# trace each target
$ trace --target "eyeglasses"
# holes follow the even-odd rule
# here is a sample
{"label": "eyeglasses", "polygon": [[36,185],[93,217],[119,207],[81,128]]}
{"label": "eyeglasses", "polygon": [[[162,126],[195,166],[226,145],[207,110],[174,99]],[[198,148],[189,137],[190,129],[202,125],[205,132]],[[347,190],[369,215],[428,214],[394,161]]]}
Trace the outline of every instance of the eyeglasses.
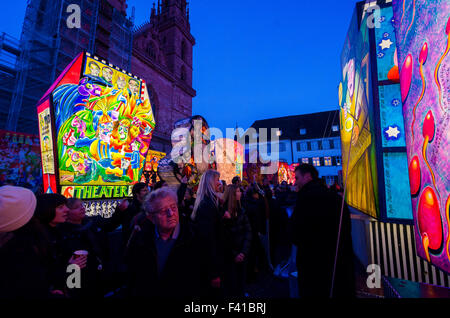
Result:
{"label": "eyeglasses", "polygon": [[170,216],[169,212],[176,213],[178,213],[178,208],[177,204],[173,204],[168,207],[163,208],[153,212],[150,214],[156,214],[161,217],[167,215],[165,216]]}

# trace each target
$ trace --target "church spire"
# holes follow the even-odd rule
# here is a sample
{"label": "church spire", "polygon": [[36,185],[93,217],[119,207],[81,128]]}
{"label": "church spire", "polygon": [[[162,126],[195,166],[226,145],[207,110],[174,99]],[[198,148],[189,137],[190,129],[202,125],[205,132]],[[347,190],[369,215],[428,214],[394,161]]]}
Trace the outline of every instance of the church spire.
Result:
{"label": "church spire", "polygon": [[153,2],[153,6],[151,10],[151,14],[150,21],[153,22],[155,17],[156,12],[155,3],[156,2]]}
{"label": "church spire", "polygon": [[186,2],[187,11],[186,13],[186,17],[188,24],[189,22],[189,17],[190,13],[189,2]]}

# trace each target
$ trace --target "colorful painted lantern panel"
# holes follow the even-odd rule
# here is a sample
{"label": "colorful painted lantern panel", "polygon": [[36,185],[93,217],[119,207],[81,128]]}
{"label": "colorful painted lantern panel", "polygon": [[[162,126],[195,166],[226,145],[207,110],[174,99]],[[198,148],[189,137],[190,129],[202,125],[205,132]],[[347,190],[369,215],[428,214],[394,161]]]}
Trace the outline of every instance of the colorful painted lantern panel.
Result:
{"label": "colorful painted lantern panel", "polygon": [[410,185],[410,189],[416,235],[417,253],[422,257],[443,270],[450,273],[450,217],[449,213],[450,195],[450,115],[450,2],[446,0],[433,0],[398,1],[394,0],[393,4],[396,22],[396,30],[400,72],[401,95],[406,133],[406,140]]}

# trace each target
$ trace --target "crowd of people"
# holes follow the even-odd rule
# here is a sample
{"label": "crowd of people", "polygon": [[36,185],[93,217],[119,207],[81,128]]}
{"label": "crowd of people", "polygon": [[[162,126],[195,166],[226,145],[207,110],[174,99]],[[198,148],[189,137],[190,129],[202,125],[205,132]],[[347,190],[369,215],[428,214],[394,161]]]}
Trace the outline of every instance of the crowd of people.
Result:
{"label": "crowd of people", "polygon": [[[328,189],[318,177],[317,170],[308,164],[303,164],[296,168],[296,184],[291,187],[287,183],[273,184],[265,178],[261,184],[242,181],[236,176],[230,185],[220,179],[220,173],[214,170],[207,170],[202,176],[195,194],[184,178],[176,192],[161,180],[152,188],[143,183],[134,184],[132,200],[123,200],[111,218],[87,217],[82,200],[55,194],[34,195],[29,189],[7,185],[0,188],[0,298],[91,298],[114,297],[199,297],[216,298],[253,296],[247,294],[247,286],[256,282],[277,265],[290,258],[292,243],[297,247],[297,265],[300,296],[328,297],[332,288],[334,297],[353,295],[352,253],[349,212],[337,189]],[[112,240],[110,233],[121,232],[119,240]],[[79,276],[74,275],[70,268],[78,269]],[[339,248],[336,255],[338,233],[340,233]],[[292,216],[285,211],[294,206]]]}

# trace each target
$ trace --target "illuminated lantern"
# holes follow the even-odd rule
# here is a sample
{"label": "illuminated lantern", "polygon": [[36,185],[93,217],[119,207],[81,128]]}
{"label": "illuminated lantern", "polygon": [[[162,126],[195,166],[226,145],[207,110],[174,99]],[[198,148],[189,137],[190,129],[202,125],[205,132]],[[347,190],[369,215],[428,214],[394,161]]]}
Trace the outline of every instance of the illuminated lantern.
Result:
{"label": "illuminated lantern", "polygon": [[426,257],[430,262],[429,250],[436,252],[441,249],[443,240],[442,222],[441,220],[438,200],[434,191],[430,186],[424,189],[419,200],[418,213],[418,223],[420,235],[422,236],[422,240],[426,255]]}
{"label": "illuminated lantern", "polygon": [[413,196],[417,195],[420,189],[421,181],[421,173],[419,160],[418,156],[414,156],[410,163],[409,168],[410,187],[411,193]]}
{"label": "illuminated lantern", "polygon": [[[450,231],[450,194],[446,202],[446,213],[447,223],[449,231]],[[450,261],[450,233],[448,233],[447,243],[447,247],[446,248],[448,260]]]}

